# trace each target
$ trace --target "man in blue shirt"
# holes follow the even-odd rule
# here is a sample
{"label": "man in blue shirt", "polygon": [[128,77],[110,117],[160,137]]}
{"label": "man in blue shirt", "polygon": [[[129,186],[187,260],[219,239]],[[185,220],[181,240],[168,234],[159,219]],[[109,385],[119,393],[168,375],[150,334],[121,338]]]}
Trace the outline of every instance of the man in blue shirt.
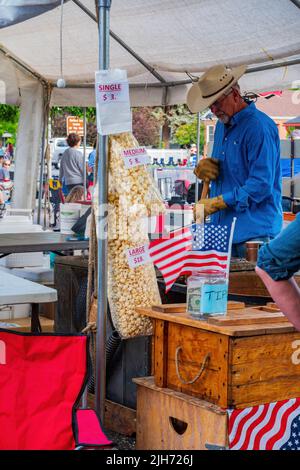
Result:
{"label": "man in blue shirt", "polygon": [[241,95],[237,80],[245,72],[246,66],[241,66],[231,70],[221,66],[215,66],[208,70],[190,89],[187,101],[191,112],[199,112],[209,107],[218,119],[215,133],[212,157],[200,161],[195,171],[196,176],[204,181],[212,181],[209,199],[201,199],[196,205],[196,210],[200,205],[204,205],[204,216],[210,215],[212,224],[231,224],[234,217],[238,218],[233,239],[232,256],[245,257],[245,242],[251,240],[268,240],[275,237],[280,232],[282,225],[281,191],[280,152],[280,143],[276,124],[265,114],[258,110],[253,102],[246,101]]}

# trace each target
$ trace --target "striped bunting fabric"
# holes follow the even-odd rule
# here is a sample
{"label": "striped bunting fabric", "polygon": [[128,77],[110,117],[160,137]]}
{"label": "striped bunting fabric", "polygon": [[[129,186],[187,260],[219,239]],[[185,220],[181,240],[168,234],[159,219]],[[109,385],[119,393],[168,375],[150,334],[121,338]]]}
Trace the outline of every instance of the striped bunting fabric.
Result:
{"label": "striped bunting fabric", "polygon": [[232,450],[300,450],[300,398],[295,398],[256,406],[243,409],[232,410],[228,410],[229,422],[229,448]]}

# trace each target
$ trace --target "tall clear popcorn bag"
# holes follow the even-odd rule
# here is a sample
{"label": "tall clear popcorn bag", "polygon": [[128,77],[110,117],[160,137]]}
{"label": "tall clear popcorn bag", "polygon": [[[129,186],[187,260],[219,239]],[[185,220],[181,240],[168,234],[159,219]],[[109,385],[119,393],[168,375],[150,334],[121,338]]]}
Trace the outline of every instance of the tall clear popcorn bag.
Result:
{"label": "tall clear popcorn bag", "polygon": [[[109,207],[108,242],[108,297],[113,324],[122,338],[130,338],[141,335],[152,335],[152,324],[150,319],[136,313],[136,307],[143,306],[149,306],[161,303],[154,266],[150,260],[146,264],[135,267],[130,267],[127,258],[127,251],[149,243],[148,232],[148,218],[163,213],[165,209],[161,196],[156,185],[145,164],[135,164],[145,161],[140,158],[143,152],[139,150],[139,144],[131,133],[125,133],[109,136],[109,193],[108,197]],[[140,160],[134,157],[138,153]],[[133,156],[133,160],[127,161]]]}

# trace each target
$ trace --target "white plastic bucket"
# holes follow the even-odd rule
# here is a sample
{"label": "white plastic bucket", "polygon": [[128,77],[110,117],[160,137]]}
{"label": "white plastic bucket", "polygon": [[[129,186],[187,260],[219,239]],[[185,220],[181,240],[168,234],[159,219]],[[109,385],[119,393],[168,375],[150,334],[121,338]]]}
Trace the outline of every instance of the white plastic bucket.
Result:
{"label": "white plastic bucket", "polygon": [[70,234],[71,236],[74,232],[70,228],[76,223],[80,216],[80,204],[74,203],[67,203],[63,204],[60,204],[60,229],[61,233],[66,234]]}

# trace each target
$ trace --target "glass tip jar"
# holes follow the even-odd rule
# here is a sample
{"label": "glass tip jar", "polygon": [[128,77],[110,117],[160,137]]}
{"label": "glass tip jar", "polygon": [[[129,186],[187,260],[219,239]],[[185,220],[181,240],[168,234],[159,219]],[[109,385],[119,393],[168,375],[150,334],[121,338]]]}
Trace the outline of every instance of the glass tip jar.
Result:
{"label": "glass tip jar", "polygon": [[195,272],[188,278],[187,285],[187,312],[194,316],[200,317],[204,317],[216,315],[225,315],[227,311],[228,287],[226,272],[213,270],[205,270],[207,271]]}

